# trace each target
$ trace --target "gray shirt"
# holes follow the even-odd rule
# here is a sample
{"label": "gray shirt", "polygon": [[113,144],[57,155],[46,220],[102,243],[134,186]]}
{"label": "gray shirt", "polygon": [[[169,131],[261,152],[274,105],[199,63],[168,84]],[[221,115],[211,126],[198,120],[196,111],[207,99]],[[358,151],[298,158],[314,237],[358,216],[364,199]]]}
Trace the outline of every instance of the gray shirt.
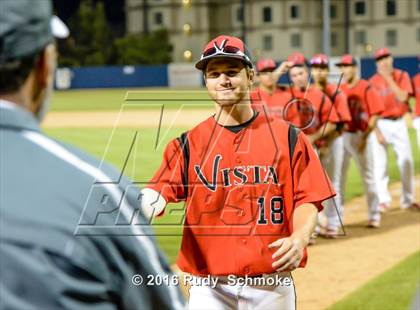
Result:
{"label": "gray shirt", "polygon": [[[100,162],[77,149],[63,144],[47,137],[41,133],[38,123],[30,113],[11,103],[0,100],[0,309],[45,309],[55,308],[78,309],[115,309],[119,308],[134,309],[175,309],[183,306],[183,300],[179,287],[171,285],[138,286],[132,285],[132,278],[136,273],[143,277],[172,275],[165,258],[156,247],[152,231],[139,210],[140,190],[113,168]],[[136,225],[125,225],[124,234],[114,233],[119,216],[129,217],[136,214]],[[82,234],[74,234],[83,225]],[[126,212],[119,212],[123,206]]]}

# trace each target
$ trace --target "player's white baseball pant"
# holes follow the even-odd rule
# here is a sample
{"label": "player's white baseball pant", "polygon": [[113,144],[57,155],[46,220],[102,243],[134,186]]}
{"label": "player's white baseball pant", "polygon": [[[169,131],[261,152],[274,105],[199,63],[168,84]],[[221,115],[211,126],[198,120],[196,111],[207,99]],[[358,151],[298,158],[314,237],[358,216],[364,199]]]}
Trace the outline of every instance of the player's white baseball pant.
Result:
{"label": "player's white baseball pant", "polygon": [[345,132],[343,135],[344,152],[342,169],[340,191],[343,198],[345,193],[345,189],[348,170],[351,157],[355,160],[356,165],[363,181],[366,194],[368,209],[368,220],[376,221],[380,221],[381,217],[379,209],[379,200],[375,181],[374,168],[373,164],[374,160],[373,143],[375,143],[376,137],[375,132],[371,132],[368,137],[364,151],[360,152],[359,149],[363,134],[360,132],[353,133]]}
{"label": "player's white baseball pant", "polygon": [[379,199],[379,203],[391,204],[391,197],[388,188],[389,178],[387,168],[388,163],[387,150],[387,145],[391,144],[396,155],[397,159],[397,164],[399,169],[402,186],[402,194],[400,200],[401,208],[408,208],[414,200],[414,177],[412,153],[407,126],[403,118],[395,120],[383,119],[378,119],[377,126],[386,140],[386,145],[380,144],[377,139],[373,145],[373,150],[375,155],[374,168],[375,177]]}
{"label": "player's white baseball pant", "polygon": [[215,287],[204,285],[194,285],[190,287],[189,293],[190,295],[188,305],[188,309],[198,309],[202,310],[213,309],[217,310],[226,309],[236,309],[240,310],[251,309],[269,310],[271,309],[292,310],[296,309],[296,298],[293,280],[289,272],[285,272],[269,275],[263,275],[267,282],[267,277],[286,277],[290,278],[290,285],[242,285],[231,282],[225,277],[216,277],[218,280]]}
{"label": "player's white baseball pant", "polygon": [[342,198],[342,194],[340,190],[341,179],[343,158],[344,153],[343,138],[341,135],[332,141],[324,155],[321,158],[322,163],[329,177],[336,192],[336,196],[333,198],[328,200],[326,204],[324,213],[327,218],[327,228],[334,230],[338,229],[341,225],[341,220],[343,213]]}
{"label": "player's white baseball pant", "polygon": [[420,116],[413,118],[413,126],[415,129],[416,130],[417,144],[418,149],[420,150]]}

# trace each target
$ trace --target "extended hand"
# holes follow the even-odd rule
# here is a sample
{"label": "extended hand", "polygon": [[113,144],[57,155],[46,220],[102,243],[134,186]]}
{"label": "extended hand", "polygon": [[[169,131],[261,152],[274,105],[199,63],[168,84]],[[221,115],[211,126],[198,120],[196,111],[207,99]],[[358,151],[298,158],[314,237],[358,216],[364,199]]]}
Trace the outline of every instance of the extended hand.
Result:
{"label": "extended hand", "polygon": [[278,271],[291,271],[297,268],[302,260],[305,246],[303,241],[300,237],[291,236],[286,238],[282,238],[275,241],[269,245],[269,248],[278,248],[276,252],[272,256],[275,262],[271,265]]}

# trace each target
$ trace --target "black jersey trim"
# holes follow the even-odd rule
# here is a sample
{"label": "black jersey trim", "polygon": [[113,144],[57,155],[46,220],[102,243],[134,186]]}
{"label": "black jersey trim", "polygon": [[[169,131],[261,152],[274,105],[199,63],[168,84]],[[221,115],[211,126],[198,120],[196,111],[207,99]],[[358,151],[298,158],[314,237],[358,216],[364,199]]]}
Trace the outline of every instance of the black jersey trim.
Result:
{"label": "black jersey trim", "polygon": [[294,151],[296,146],[299,133],[300,132],[299,129],[292,125],[289,125],[288,134],[289,153],[290,161],[292,165],[293,154],[294,156]]}
{"label": "black jersey trim", "polygon": [[186,199],[188,196],[188,172],[190,157],[190,153],[187,132],[184,132],[181,136],[177,138],[180,144],[181,149],[182,149],[184,161],[184,167],[182,175],[182,179],[184,190],[184,197],[182,198]]}
{"label": "black jersey trim", "polygon": [[251,119],[243,123],[238,125],[224,126],[223,127],[234,133],[237,133],[243,129],[249,126],[257,117],[259,113],[254,110],[254,114]]}
{"label": "black jersey trim", "polygon": [[293,158],[295,149],[300,131],[299,129],[292,125],[289,125],[288,132],[288,137],[289,155],[289,159],[291,175],[292,188],[294,189],[295,183],[293,169]]}

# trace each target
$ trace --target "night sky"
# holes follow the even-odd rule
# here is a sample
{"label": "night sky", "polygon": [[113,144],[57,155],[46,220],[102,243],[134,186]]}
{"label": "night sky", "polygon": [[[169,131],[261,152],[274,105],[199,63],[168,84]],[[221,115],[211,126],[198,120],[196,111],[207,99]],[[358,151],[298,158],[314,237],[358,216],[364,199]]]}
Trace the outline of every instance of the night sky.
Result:
{"label": "night sky", "polygon": [[[106,16],[108,22],[115,32],[119,33],[119,35],[124,35],[125,29],[124,0],[93,0],[93,2],[103,2],[105,6],[105,10]],[[69,18],[76,13],[80,3],[83,0],[53,0],[55,14],[59,16],[64,22],[68,23]]]}

